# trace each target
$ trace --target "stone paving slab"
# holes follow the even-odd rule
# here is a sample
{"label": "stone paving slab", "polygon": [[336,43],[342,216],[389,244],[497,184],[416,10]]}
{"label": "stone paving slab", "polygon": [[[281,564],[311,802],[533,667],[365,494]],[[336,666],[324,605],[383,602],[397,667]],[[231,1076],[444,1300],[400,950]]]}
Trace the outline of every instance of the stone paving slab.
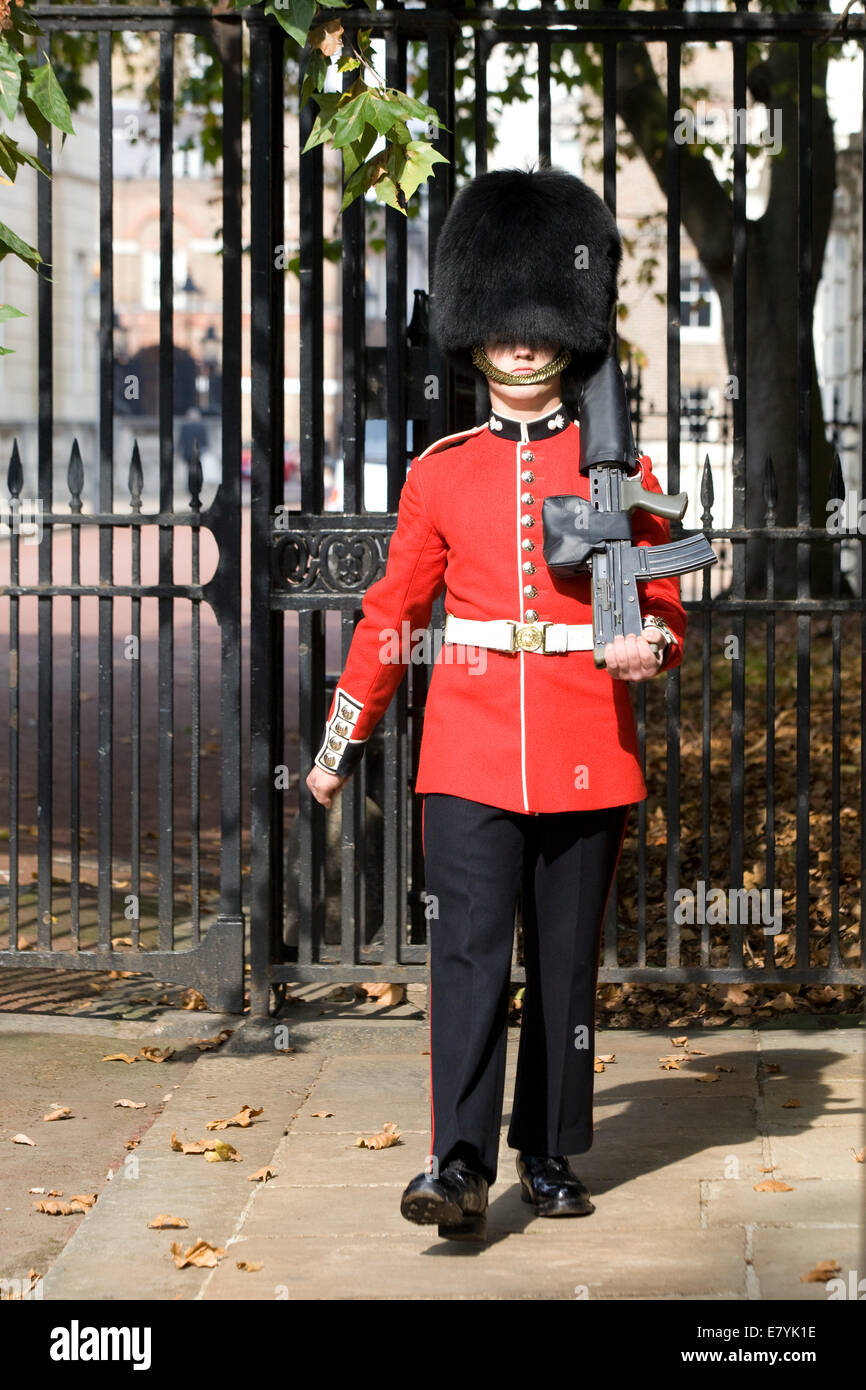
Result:
{"label": "stone paving slab", "polygon": [[[204,1289],[204,1298],[279,1297],[314,1299],[530,1299],[563,1300],[658,1296],[701,1297],[715,1293],[730,1298],[745,1297],[742,1233],[693,1232],[686,1243],[681,1232],[656,1232],[652,1240],[619,1241],[612,1247],[608,1232],[591,1232],[591,1218],[546,1223],[558,1231],[554,1245],[547,1238],[527,1239],[504,1232],[478,1247],[456,1242],[430,1239],[372,1236],[356,1238],[257,1236],[246,1239],[244,1231],[231,1247],[232,1259],[222,1262]],[[236,1259],[261,1260],[264,1266],[254,1277],[237,1270]],[[253,1277],[260,1292],[251,1294]]]}
{"label": "stone paving slab", "polygon": [[[810,1224],[786,1227],[760,1226],[749,1232],[754,1277],[763,1299],[772,1299],[821,1302],[850,1299],[864,1273],[864,1254],[862,1227]],[[803,1283],[800,1279],[826,1260],[836,1260],[840,1266],[841,1290],[824,1283]],[[866,1281],[859,1290],[860,1300],[866,1293]]]}
{"label": "stone paving slab", "polygon": [[[188,1078],[187,1084],[176,1093],[136,1148],[129,1178],[120,1175],[108,1184],[45,1279],[44,1296],[49,1299],[170,1299],[197,1291],[207,1272],[192,1268],[176,1271],[169,1251],[172,1241],[181,1241],[187,1249],[199,1237],[224,1247],[256,1189],[247,1176],[268,1163],[279,1146],[291,1109],[309,1090],[321,1068],[322,1058],[289,1055],[254,1058],[204,1054]],[[207,1163],[203,1156],[173,1152],[169,1143],[174,1130],[179,1138],[225,1138],[242,1156],[242,1162]],[[232,1117],[246,1103],[264,1112],[249,1128],[232,1127],[221,1132],[207,1132],[206,1121]],[[190,1224],[186,1230],[149,1230],[146,1223],[160,1214],[184,1217]]]}
{"label": "stone paving slab", "polygon": [[[201,1058],[137,1148],[138,1178],[110,1184],[58,1260],[46,1284],[46,1297],[175,1299],[515,1299],[804,1300],[827,1297],[826,1289],[800,1283],[799,1276],[825,1257],[856,1269],[866,1165],[856,1165],[848,1150],[857,1141],[862,1107],[862,1062],[846,1033],[774,1033],[775,1055],[791,1070],[782,1081],[809,1102],[809,1113],[781,1111],[796,1122],[781,1123],[759,1061],[768,1055],[765,1037],[753,1031],[706,1030],[690,1039],[709,1053],[698,1065],[727,1061],[738,1069],[707,1085],[679,1072],[659,1072],[657,1058],[671,1050],[668,1033],[612,1031],[596,1040],[596,1053],[616,1052],[617,1061],[595,1076],[595,1138],[590,1150],[571,1159],[597,1204],[589,1218],[542,1220],[520,1198],[513,1152],[506,1141],[518,1035],[510,1034],[498,1180],[491,1190],[487,1243],[479,1246],[440,1240],[434,1228],[412,1226],[398,1214],[402,1188],[423,1166],[429,1150],[429,1058],[418,1047],[276,1053],[267,1028],[252,1040]],[[213,1164],[170,1152],[170,1131],[196,1136],[209,1118],[233,1114],[244,1103],[265,1108],[253,1127],[224,1132],[244,1156],[241,1164]],[[227,1250],[217,1269],[176,1271],[168,1251],[173,1239],[191,1243],[200,1235]],[[376,1133],[388,1119],[399,1125],[401,1143],[381,1151],[358,1148],[357,1135]],[[189,1231],[148,1232],[146,1220],[161,1211],[187,1216]],[[754,1193],[762,1165],[794,1186],[793,1193]],[[247,1174],[268,1163],[277,1174],[265,1186],[246,1183]],[[263,1261],[255,1274],[237,1269],[237,1260]],[[319,1109],[334,1110],[332,1119],[312,1118]]]}

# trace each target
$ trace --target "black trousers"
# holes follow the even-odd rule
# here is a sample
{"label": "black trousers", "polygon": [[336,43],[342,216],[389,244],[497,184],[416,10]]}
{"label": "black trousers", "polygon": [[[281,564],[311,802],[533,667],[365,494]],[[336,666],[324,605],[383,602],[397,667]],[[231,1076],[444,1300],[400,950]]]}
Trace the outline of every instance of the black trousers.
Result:
{"label": "black trousers", "polygon": [[523,814],[436,792],[424,797],[422,828],[430,947],[431,1169],[461,1155],[479,1164],[491,1184],[496,1178],[506,1059],[508,999],[517,896],[521,896],[526,978],[509,1146],[531,1154],[576,1154],[591,1148],[594,1068],[594,1010],[603,917],[622,845],[629,807],[559,813]]}

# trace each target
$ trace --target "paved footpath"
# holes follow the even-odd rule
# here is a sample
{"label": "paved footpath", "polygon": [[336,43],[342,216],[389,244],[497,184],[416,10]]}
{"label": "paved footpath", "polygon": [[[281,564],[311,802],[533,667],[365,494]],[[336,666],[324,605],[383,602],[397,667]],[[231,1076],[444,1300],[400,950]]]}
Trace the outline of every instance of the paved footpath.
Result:
{"label": "paved footpath", "polygon": [[[512,1152],[505,1143],[519,1034],[511,1029],[499,1177],[491,1192],[487,1243],[470,1245],[440,1240],[434,1228],[412,1226],[398,1214],[401,1189],[423,1167],[429,1144],[427,1029],[423,1021],[391,1020],[289,1030],[289,1052],[276,1021],[251,1020],[218,1053],[205,1053],[188,1069],[137,1148],[129,1177],[118,1171],[54,1263],[45,1280],[45,1299],[225,1300],[322,1299],[762,1300],[827,1301],[825,1284],[800,1282],[820,1261],[836,1260],[844,1280],[865,1276],[866,1163],[856,1163],[852,1151],[864,1147],[863,1028],[788,1030],[705,1029],[688,1033],[688,1047],[705,1053],[664,1071],[658,1057],[683,1053],[670,1030],[599,1032],[596,1052],[617,1057],[596,1079],[595,1140],[591,1151],[572,1160],[597,1205],[591,1217],[559,1221],[539,1219],[520,1199]],[[243,1161],[217,1163],[172,1151],[170,1135],[205,1139],[207,1121],[234,1115],[245,1103],[263,1111],[252,1126],[224,1131]],[[199,1236],[227,1250],[216,1268],[176,1270],[168,1249],[174,1240],[190,1246]],[[400,1128],[401,1143],[379,1151],[356,1147],[357,1136],[375,1134],[390,1120]],[[188,1231],[149,1231],[147,1222],[161,1213],[186,1217]],[[276,1174],[265,1184],[249,1183],[248,1176],[268,1164]],[[756,1192],[753,1186],[772,1177],[792,1190]],[[255,1273],[238,1268],[238,1261],[262,1262]]]}

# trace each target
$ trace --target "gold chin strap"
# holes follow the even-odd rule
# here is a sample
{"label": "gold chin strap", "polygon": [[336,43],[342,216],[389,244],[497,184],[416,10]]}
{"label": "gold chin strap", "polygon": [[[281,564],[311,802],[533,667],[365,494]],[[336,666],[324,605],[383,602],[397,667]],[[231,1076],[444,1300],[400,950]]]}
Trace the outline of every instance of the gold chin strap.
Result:
{"label": "gold chin strap", "polygon": [[565,347],[551,362],[529,373],[509,373],[501,370],[493,364],[480,345],[472,348],[472,360],[475,366],[488,378],[498,384],[513,385],[529,385],[542,383],[557,375],[567,367],[571,360],[571,351]]}

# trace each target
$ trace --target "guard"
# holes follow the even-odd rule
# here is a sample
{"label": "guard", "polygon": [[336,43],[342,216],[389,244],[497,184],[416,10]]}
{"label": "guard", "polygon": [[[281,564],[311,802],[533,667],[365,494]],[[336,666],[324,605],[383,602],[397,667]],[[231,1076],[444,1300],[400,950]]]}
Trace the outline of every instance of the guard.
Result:
{"label": "guard", "polygon": [[[509,1130],[524,1200],[546,1217],[586,1215],[595,1208],[567,1158],[591,1148],[595,996],[603,918],[632,804],[646,798],[628,685],[679,665],[686,627],[677,578],[656,578],[639,587],[643,635],[617,638],[605,648],[605,668],[594,665],[589,576],[560,577],[547,570],[542,553],[542,506],[547,496],[589,496],[589,483],[580,470],[579,405],[584,384],[608,362],[622,244],[615,222],[603,201],[577,177],[551,168],[530,172],[509,170],[481,175],[459,192],[440,235],[433,275],[433,330],[442,352],[472,365],[488,379],[491,410],[483,425],[438,441],[412,462],[403,488],[385,574],[367,592],[307,787],[326,806],[359,764],[366,743],[405,674],[413,643],[428,627],[434,600],[445,586],[446,626],[430,679],[415,792],[423,795],[422,833],[430,931],[431,1148],[426,1171],[410,1181],[402,1197],[401,1214],[452,1239],[484,1239],[489,1187],[497,1178],[505,1070],[509,981],[516,903],[522,897],[526,977],[515,1090]],[[634,513],[632,542],[654,546],[670,540],[669,524],[648,512]],[[647,456],[635,454],[629,431],[615,446],[649,491],[662,492]]]}

